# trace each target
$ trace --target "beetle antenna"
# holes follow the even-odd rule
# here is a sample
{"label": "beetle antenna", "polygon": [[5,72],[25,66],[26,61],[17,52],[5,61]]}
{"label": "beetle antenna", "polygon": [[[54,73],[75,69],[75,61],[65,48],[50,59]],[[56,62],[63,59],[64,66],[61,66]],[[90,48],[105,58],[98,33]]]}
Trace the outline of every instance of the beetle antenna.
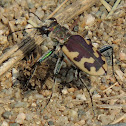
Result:
{"label": "beetle antenna", "polygon": [[35,27],[31,28],[26,28],[22,29],[12,32],[11,31],[7,37],[7,40],[11,34],[12,36],[12,34],[20,31],[24,31],[30,29],[38,29],[38,27]]}
{"label": "beetle antenna", "polygon": [[34,14],[40,21],[42,20],[38,17],[40,16],[38,16],[34,13],[32,12],[28,12]]}
{"label": "beetle antenna", "polygon": [[83,80],[80,76],[80,75],[79,73],[79,78],[81,82],[82,83],[83,83],[89,94],[91,101],[92,105],[92,109],[95,117],[95,115],[94,106],[92,96],[90,92],[90,91],[87,86]]}

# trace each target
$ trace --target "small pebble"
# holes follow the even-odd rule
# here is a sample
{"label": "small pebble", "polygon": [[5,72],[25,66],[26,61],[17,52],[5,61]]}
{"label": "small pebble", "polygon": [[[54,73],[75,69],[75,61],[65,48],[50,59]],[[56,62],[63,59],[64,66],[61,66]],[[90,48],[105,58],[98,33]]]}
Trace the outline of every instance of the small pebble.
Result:
{"label": "small pebble", "polygon": [[[4,108],[0,106],[0,115],[1,115],[5,112]],[[3,99],[0,99],[0,104],[3,104],[4,103]]]}
{"label": "small pebble", "polygon": [[70,88],[69,87],[68,92],[74,92],[75,90],[75,88]]}
{"label": "small pebble", "polygon": [[73,110],[71,110],[70,109],[69,114],[71,120],[76,120],[78,118],[78,114],[77,111]]}
{"label": "small pebble", "polygon": [[54,122],[52,121],[50,121],[48,122],[49,126],[52,125],[54,125]]}
{"label": "small pebble", "polygon": [[8,111],[7,111],[2,114],[2,115],[4,119],[9,119],[11,117],[12,113]]}
{"label": "small pebble", "polygon": [[88,33],[88,37],[91,38],[92,38],[92,31],[89,30]]}
{"label": "small pebble", "polygon": [[47,90],[44,90],[40,93],[45,97],[50,96],[51,95],[51,91]]}
{"label": "small pebble", "polygon": [[44,52],[48,51],[48,47],[44,45],[42,45],[41,48]]}
{"label": "small pebble", "polygon": [[100,11],[96,11],[98,12],[94,15],[99,18],[100,18],[100,17],[102,14],[102,12]]}
{"label": "small pebble", "polygon": [[95,20],[95,17],[93,15],[89,14],[85,16],[84,19],[86,25],[93,25]]}
{"label": "small pebble", "polygon": [[111,83],[115,83],[116,81],[116,79],[114,77],[110,77],[110,79]]}
{"label": "small pebble", "polygon": [[[15,94],[15,97],[18,99],[20,99],[22,94],[21,95],[21,90],[19,88]],[[19,84],[19,83],[18,82],[18,84]],[[24,105],[25,105],[25,104],[24,103]]]}
{"label": "small pebble", "polygon": [[34,3],[32,3],[31,0],[28,4],[29,9],[30,8],[34,8]]}
{"label": "small pebble", "polygon": [[42,9],[45,10],[49,9],[51,7],[55,7],[56,4],[54,0],[47,0],[49,1],[45,1],[44,0]]}
{"label": "small pebble", "polygon": [[24,26],[28,23],[27,22],[25,17],[22,17],[18,19],[14,22],[17,24],[21,24],[20,25]]}
{"label": "small pebble", "polygon": [[120,70],[116,70],[116,74],[118,75],[121,80],[122,81],[123,81],[123,77],[124,73]]}
{"label": "small pebble", "polygon": [[104,77],[102,77],[101,80],[102,83],[106,83],[106,78]]}
{"label": "small pebble", "polygon": [[110,123],[111,121],[110,116],[112,115],[108,115],[102,114],[100,116],[100,120],[102,123],[102,125],[106,125]]}
{"label": "small pebble", "polygon": [[2,22],[6,25],[8,24],[8,19],[3,16],[2,18]]}
{"label": "small pebble", "polygon": [[82,109],[79,109],[78,112],[78,116],[81,118],[85,113],[86,112]]}
{"label": "small pebble", "polygon": [[48,120],[48,116],[43,116],[44,121],[45,120]]}
{"label": "small pebble", "polygon": [[0,30],[0,37],[4,32],[4,30]]}
{"label": "small pebble", "polygon": [[117,100],[112,99],[109,101],[109,105],[114,105]]}
{"label": "small pebble", "polygon": [[112,91],[112,89],[108,89],[106,92],[107,96],[109,96]]}
{"label": "small pebble", "polygon": [[38,121],[36,123],[37,125],[41,125],[39,124],[42,122]]}
{"label": "small pebble", "polygon": [[2,35],[0,35],[0,44],[2,45],[7,43],[8,41],[7,42],[7,37]]}
{"label": "small pebble", "polygon": [[62,105],[59,109],[59,111],[63,111],[62,112],[66,110],[67,109],[63,106]]}
{"label": "small pebble", "polygon": [[3,126],[9,126],[9,125],[6,121],[2,121],[4,122],[0,125]]}
{"label": "small pebble", "polygon": [[36,103],[32,103],[31,105],[32,107],[36,107],[37,106]]}
{"label": "small pebble", "polygon": [[74,76],[73,69],[72,69],[70,70],[69,70],[67,74],[66,81],[67,83],[71,82],[74,78]]}
{"label": "small pebble", "polygon": [[22,8],[23,7],[27,6],[27,4],[25,0],[22,0],[20,4],[21,4]]}
{"label": "small pebble", "polygon": [[100,46],[99,45],[98,43],[92,43],[92,44],[96,49]]}
{"label": "small pebble", "polygon": [[12,123],[8,126],[20,126],[20,124],[16,123]]}
{"label": "small pebble", "polygon": [[23,107],[23,108],[27,107],[28,103],[26,102],[16,102],[18,103],[14,104],[15,105],[11,107],[14,108],[18,108]]}
{"label": "small pebble", "polygon": [[71,126],[67,124],[70,122],[68,121],[68,117],[66,116],[61,116],[57,118],[56,122],[56,126]]}
{"label": "small pebble", "polygon": [[93,99],[97,99],[101,98],[101,95],[97,94],[94,94],[93,97]]}
{"label": "small pebble", "polygon": [[68,109],[69,108],[73,108],[74,107],[73,103],[68,103],[70,104],[67,104]]}
{"label": "small pebble", "polygon": [[100,90],[105,90],[106,88],[106,86],[104,85],[100,85]]}
{"label": "small pebble", "polygon": [[122,67],[126,68],[126,64],[124,63],[122,63],[121,66]]}
{"label": "small pebble", "polygon": [[25,29],[27,29],[27,30],[24,30],[28,33],[30,33],[34,30],[32,29],[28,29],[30,28],[34,27],[30,24],[28,24],[25,26]]}
{"label": "small pebble", "polygon": [[43,95],[39,94],[35,94],[35,99],[43,99]]}
{"label": "small pebble", "polygon": [[126,106],[125,104],[122,108],[125,113],[126,111]]}
{"label": "small pebble", "polygon": [[86,98],[84,94],[79,94],[75,97],[80,100],[86,101]]}
{"label": "small pebble", "polygon": [[26,120],[30,121],[31,120],[33,119],[33,114],[31,113],[27,113],[26,116]]}
{"label": "small pebble", "polygon": [[79,126],[84,126],[86,122],[85,120],[82,120],[78,122]]}
{"label": "small pebble", "polygon": [[20,124],[23,124],[26,117],[27,116],[23,113],[19,113],[17,116],[16,120],[15,121]]}
{"label": "small pebble", "polygon": [[67,93],[68,95],[68,91],[65,87],[62,91],[62,94],[66,95]]}
{"label": "small pebble", "polygon": [[119,53],[120,60],[124,61],[125,59],[126,61],[126,54],[122,52]]}
{"label": "small pebble", "polygon": [[13,68],[12,71],[12,79],[13,85],[15,85],[19,84],[19,82],[17,78],[19,77],[19,71],[17,69]]}

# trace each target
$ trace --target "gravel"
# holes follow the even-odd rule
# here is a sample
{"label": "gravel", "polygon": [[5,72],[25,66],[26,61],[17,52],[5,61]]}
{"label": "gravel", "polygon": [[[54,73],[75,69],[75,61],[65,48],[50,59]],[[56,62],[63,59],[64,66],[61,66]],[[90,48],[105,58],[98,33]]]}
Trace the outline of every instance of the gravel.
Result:
{"label": "gravel", "polygon": [[[112,126],[109,124],[116,124],[120,126],[126,125],[126,118],[125,114],[126,110],[126,97],[125,93],[126,89],[126,29],[126,14],[125,7],[126,3],[125,0],[122,0],[110,18],[111,19],[105,19],[109,13],[103,5],[99,2],[86,11],[73,20],[67,24],[71,29],[69,30],[74,30],[75,34],[80,34],[84,37],[91,40],[94,46],[99,49],[103,46],[107,45],[111,45],[114,49],[114,68],[115,72],[116,80],[112,73],[112,68],[109,64],[108,68],[108,72],[107,76],[98,77],[96,76],[91,77],[87,75],[83,72],[81,72],[83,79],[92,94],[95,116],[93,115],[91,99],[90,98],[89,93],[85,88],[75,76],[75,68],[71,66],[67,59],[64,60],[63,67],[57,77],[58,82],[55,86],[53,91],[53,95],[47,107],[43,110],[47,103],[49,99],[52,92],[52,88],[54,84],[53,77],[53,71],[55,67],[56,61],[58,56],[56,54],[52,59],[50,58],[39,66],[38,67],[34,76],[31,80],[30,85],[25,85],[32,70],[31,65],[36,62],[36,58],[41,56],[45,52],[53,46],[54,44],[49,38],[43,42],[41,46],[14,66],[11,72],[11,69],[4,75],[0,79],[0,126],[21,126],[19,125],[27,126],[76,126]],[[35,15],[27,13],[28,11],[32,11],[43,21],[54,11],[56,7],[60,5],[63,1],[51,0],[5,0],[0,2],[0,55],[7,51],[7,49],[12,47],[23,39],[25,33],[17,32],[11,36],[15,41],[9,40],[8,42],[7,36],[10,34],[8,33],[29,27],[28,20],[33,20],[37,25],[41,22],[37,19]],[[113,7],[116,0],[105,0]],[[75,1],[69,1],[65,6],[67,6]],[[109,62],[107,63],[111,64],[111,57],[108,58]]]}

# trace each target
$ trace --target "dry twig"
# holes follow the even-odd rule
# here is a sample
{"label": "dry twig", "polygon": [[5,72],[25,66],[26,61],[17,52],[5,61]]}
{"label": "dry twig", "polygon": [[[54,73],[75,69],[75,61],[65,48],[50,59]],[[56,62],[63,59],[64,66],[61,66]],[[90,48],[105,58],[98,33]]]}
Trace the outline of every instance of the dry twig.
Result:
{"label": "dry twig", "polygon": [[121,104],[117,105],[111,105],[106,104],[102,105],[95,105],[100,108],[115,109],[123,109],[121,108],[126,107],[126,105],[119,105]]}
{"label": "dry twig", "polygon": [[119,122],[125,118],[126,118],[126,114],[123,115],[119,118],[117,119],[113,122],[110,124],[115,124]]}
{"label": "dry twig", "polygon": [[95,101],[99,100],[104,101],[110,100],[113,99],[113,100],[116,99],[122,99],[126,98],[126,94],[122,94],[120,95],[109,97],[102,98],[92,99]]}
{"label": "dry twig", "polygon": [[116,83],[107,88],[108,89],[103,90],[103,92],[105,92],[117,85],[119,85],[117,81]]}
{"label": "dry twig", "polygon": [[48,19],[54,16],[58,11],[68,0],[65,0],[62,4],[53,11],[47,18]]}
{"label": "dry twig", "polygon": [[100,0],[101,2],[109,12],[111,11],[112,7],[112,6],[108,4],[105,0]]}
{"label": "dry twig", "polygon": [[106,19],[108,19],[110,15],[111,16],[112,15],[119,4],[121,0],[117,0],[113,7],[112,8],[109,14],[107,15]]}

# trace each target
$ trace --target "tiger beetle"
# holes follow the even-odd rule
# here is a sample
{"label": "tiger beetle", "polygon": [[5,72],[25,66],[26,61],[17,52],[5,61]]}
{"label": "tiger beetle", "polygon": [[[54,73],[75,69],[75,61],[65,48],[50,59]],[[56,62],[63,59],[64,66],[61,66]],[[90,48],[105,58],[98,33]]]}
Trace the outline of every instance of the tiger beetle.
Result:
{"label": "tiger beetle", "polygon": [[[45,25],[36,29],[43,35],[46,35],[57,40],[59,42],[58,45],[53,47],[54,48],[48,51],[41,57],[40,58],[35,65],[32,75],[29,80],[32,78],[36,69],[37,64],[39,64],[46,60],[49,57],[56,51],[58,50],[62,50],[62,55],[57,61],[54,71],[54,80],[56,84],[56,76],[59,72],[61,68],[64,57],[65,56],[80,70],[90,75],[100,76],[101,75],[106,75],[107,73],[107,65],[106,58],[101,54],[104,52],[110,49],[112,49],[112,68],[113,66],[113,50],[112,46],[106,46],[106,47],[99,50],[99,51],[92,45],[90,41],[83,38],[82,36],[78,35],[74,35],[65,27],[60,25],[55,18],[51,18],[48,20],[49,24],[47,25]],[[93,101],[90,92],[88,88],[78,73],[78,77],[87,89],[90,95],[92,106],[93,108]],[[49,100],[51,99],[52,95],[51,95]],[[45,107],[48,105],[49,101],[48,101],[47,105]],[[93,110],[94,112],[94,109]]]}
{"label": "tiger beetle", "polygon": [[[65,27],[60,25],[55,18],[51,18],[46,21],[50,23],[46,25],[44,25],[41,27],[36,27],[36,28],[40,33],[42,35],[46,35],[57,40],[58,42],[58,44],[51,49],[49,50],[35,63],[33,72],[32,72],[31,76],[28,81],[28,83],[33,76],[37,67],[37,65],[41,63],[50,57],[54,52],[58,50],[58,51],[62,50],[62,55],[57,61],[54,71],[54,83],[56,83],[56,76],[59,72],[62,66],[62,62],[64,58],[65,55],[73,64],[75,66],[80,70],[90,75],[99,76],[108,74],[107,73],[107,64],[105,56],[102,55],[102,53],[110,49],[112,49],[112,69],[113,67],[113,50],[112,46],[106,46],[106,47],[99,50],[94,47],[89,40],[84,39],[82,36],[78,35],[74,35]],[[93,108],[93,101],[90,92],[88,88],[84,82],[79,74],[78,75],[78,76],[80,80],[84,85],[87,89],[90,95],[92,106]],[[43,110],[45,109],[45,108],[48,104],[52,96],[52,93],[46,105]],[[53,89],[52,90],[53,92]],[[94,112],[94,109],[93,110]]]}

